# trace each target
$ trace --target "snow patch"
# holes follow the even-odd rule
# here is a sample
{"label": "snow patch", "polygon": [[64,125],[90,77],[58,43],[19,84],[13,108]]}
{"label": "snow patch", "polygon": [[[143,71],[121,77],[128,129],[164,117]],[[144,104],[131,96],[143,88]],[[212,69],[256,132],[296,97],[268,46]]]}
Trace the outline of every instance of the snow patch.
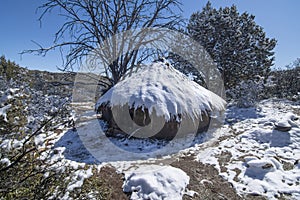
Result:
{"label": "snow patch", "polygon": [[74,175],[70,183],[67,188],[68,191],[71,191],[75,189],[76,188],[80,188],[83,184],[84,179],[91,177],[93,175],[92,171],[92,167],[91,167],[87,170],[79,170],[75,171]]}
{"label": "snow patch", "polygon": [[5,122],[8,122],[7,115],[8,108],[9,110],[11,107],[11,105],[9,104],[1,108],[0,109],[0,116],[3,116]]}
{"label": "snow patch", "polygon": [[139,166],[138,170],[130,171],[125,173],[125,181],[123,187],[124,192],[132,192],[131,197],[132,200],[144,199],[159,200],[163,199],[168,200],[181,200],[183,195],[185,194],[185,189],[189,182],[189,176],[183,171],[177,168],[169,166],[149,165],[144,166]]}
{"label": "snow patch", "polygon": [[20,140],[14,139],[5,139],[1,142],[3,143],[0,143],[0,148],[9,151],[12,149],[19,149],[23,147],[23,144],[25,139]]}
{"label": "snow patch", "polygon": [[12,163],[11,162],[8,158],[3,158],[0,160],[0,164],[1,163],[5,165],[8,166]]}

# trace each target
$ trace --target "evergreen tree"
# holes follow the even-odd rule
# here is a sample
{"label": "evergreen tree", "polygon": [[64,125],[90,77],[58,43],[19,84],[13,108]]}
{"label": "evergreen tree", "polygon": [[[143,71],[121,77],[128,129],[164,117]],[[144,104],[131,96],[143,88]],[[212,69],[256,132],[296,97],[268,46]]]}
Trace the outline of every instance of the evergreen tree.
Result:
{"label": "evergreen tree", "polygon": [[15,62],[11,61],[8,58],[7,60],[3,54],[0,58],[0,77],[1,75],[3,79],[4,78],[8,81],[12,79],[17,79],[19,74],[20,66],[18,66]]}
{"label": "evergreen tree", "polygon": [[243,80],[253,80],[258,75],[263,77],[268,75],[274,60],[274,54],[273,50],[276,44],[276,40],[274,39],[267,38],[263,28],[258,25],[254,22],[255,17],[247,13],[246,12],[240,15],[235,6],[221,8],[218,10],[212,7],[210,2],[208,2],[201,12],[194,13],[190,18],[188,26],[188,34],[203,46],[217,64],[219,70],[224,78],[225,88],[228,89],[235,87]]}

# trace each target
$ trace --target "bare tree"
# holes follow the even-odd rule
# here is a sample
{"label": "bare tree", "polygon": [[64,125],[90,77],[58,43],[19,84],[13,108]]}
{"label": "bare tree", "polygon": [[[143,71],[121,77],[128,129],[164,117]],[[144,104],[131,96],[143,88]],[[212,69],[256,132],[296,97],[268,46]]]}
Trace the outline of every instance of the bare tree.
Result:
{"label": "bare tree", "polygon": [[[95,54],[101,58],[105,65],[103,69],[104,74],[109,78],[112,84],[116,84],[126,72],[139,64],[149,56],[149,50],[141,50],[144,44],[151,41],[145,41],[146,34],[142,32],[132,34],[132,30],[152,28],[173,28],[179,25],[182,21],[179,14],[181,3],[177,0],[48,0],[38,8],[43,10],[39,20],[42,20],[47,14],[56,9],[60,12],[60,15],[66,18],[65,22],[56,33],[54,41],[52,46],[46,48],[39,44],[38,49],[27,50],[22,53],[36,53],[40,55],[45,55],[50,51],[58,48],[62,51],[67,50],[67,54],[62,54],[65,58],[63,62],[63,71],[73,70],[74,65],[83,62],[90,54]],[[113,36],[125,32],[127,33],[117,37]]]}

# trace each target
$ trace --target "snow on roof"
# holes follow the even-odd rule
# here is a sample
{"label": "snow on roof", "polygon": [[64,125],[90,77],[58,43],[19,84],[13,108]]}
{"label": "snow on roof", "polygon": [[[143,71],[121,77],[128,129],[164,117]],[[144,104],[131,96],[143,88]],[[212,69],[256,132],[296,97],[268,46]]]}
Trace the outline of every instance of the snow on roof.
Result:
{"label": "snow on roof", "polygon": [[96,109],[101,105],[109,103],[112,106],[123,105],[127,104],[135,108],[142,107],[147,107],[150,113],[155,109],[157,116],[164,116],[167,122],[169,121],[173,115],[181,114],[186,115],[194,119],[196,118],[201,119],[202,112],[213,111],[220,111],[225,110],[225,106],[226,102],[220,97],[214,93],[202,87],[193,81],[189,80],[188,77],[172,67],[169,63],[165,64],[161,62],[157,62],[150,65],[141,67],[137,72],[126,78],[118,83],[104,94],[104,95],[100,97],[96,105]]}

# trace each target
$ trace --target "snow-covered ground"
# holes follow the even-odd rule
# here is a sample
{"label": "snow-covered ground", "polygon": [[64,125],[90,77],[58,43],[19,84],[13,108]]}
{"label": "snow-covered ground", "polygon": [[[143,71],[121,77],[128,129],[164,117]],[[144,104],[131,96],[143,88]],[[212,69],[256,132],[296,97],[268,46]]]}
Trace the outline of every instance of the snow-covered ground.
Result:
{"label": "snow-covered ground", "polygon": [[[275,100],[270,100],[261,101],[256,108],[243,108],[229,107],[226,114],[226,122],[220,129],[201,135],[194,142],[184,145],[192,140],[186,139],[174,141],[168,144],[161,142],[148,140],[108,139],[100,129],[104,126],[95,119],[86,122],[77,128],[77,132],[66,132],[55,145],[66,147],[63,156],[67,159],[75,160],[85,163],[93,163],[100,166],[108,163],[116,167],[119,172],[125,173],[124,192],[132,191],[132,199],[143,199],[143,197],[151,197],[151,199],[161,199],[165,197],[169,199],[179,198],[186,192],[184,188],[189,179],[183,171],[169,166],[180,155],[185,155],[189,151],[197,154],[196,159],[200,162],[214,165],[219,171],[221,176],[231,182],[239,194],[257,194],[265,196],[271,199],[276,199],[282,194],[291,195],[291,199],[300,199],[300,121],[299,116],[300,105],[292,102]],[[290,126],[291,130],[284,132],[275,130],[275,125],[283,125]],[[173,196],[168,196],[163,191],[169,191]],[[220,138],[222,140],[215,145]]]}
{"label": "snow-covered ground", "polygon": [[[69,199],[68,193],[75,189],[82,186],[84,179],[88,178],[93,175],[92,165],[99,169],[103,166],[109,164],[117,168],[119,173],[125,173],[123,188],[124,192],[131,192],[131,199],[181,199],[184,194],[192,196],[195,192],[186,190],[190,179],[184,171],[170,166],[171,163],[179,157],[187,155],[192,151],[196,161],[213,165],[225,179],[232,183],[238,194],[257,194],[265,196],[269,199],[277,199],[282,194],[289,195],[290,199],[300,199],[300,107],[299,102],[269,99],[260,102],[256,108],[237,108],[233,106],[227,108],[225,124],[220,128],[201,135],[194,139],[189,137],[179,140],[168,142],[163,142],[155,140],[119,139],[107,138],[104,134],[105,124],[97,120],[92,105],[82,104],[76,104],[77,108],[81,107],[88,111],[80,118],[76,129],[68,129],[63,125],[57,127],[61,132],[52,131],[36,135],[34,141],[38,148],[52,147],[41,156],[51,156],[50,162],[54,163],[57,170],[63,171],[67,165],[75,170],[69,175],[67,190],[64,196],[60,196],[61,199]],[[39,118],[35,114],[41,114],[40,110],[55,110],[56,106],[66,101],[55,102],[57,97],[40,95],[35,93],[40,105],[30,109],[31,114],[28,118],[28,124],[38,124],[30,120]],[[2,92],[1,99],[0,116],[7,120],[7,114],[12,108],[3,103],[19,94],[17,90]],[[1,139],[0,149],[17,148],[22,142],[15,139]],[[10,165],[10,160],[6,158],[1,158],[0,163]],[[286,131],[275,130],[284,125]]]}
{"label": "snow-covered ground", "polygon": [[[238,193],[242,194],[249,193],[266,196],[270,199],[276,199],[282,194],[286,194],[291,195],[291,199],[300,199],[300,121],[299,117],[300,111],[300,104],[291,105],[288,101],[265,100],[261,102],[257,108],[242,109],[232,108],[228,109],[227,121],[234,121],[229,125],[224,125],[222,129],[224,131],[224,135],[228,135],[227,139],[221,141],[218,146],[208,148],[198,154],[197,159],[201,162],[211,164],[215,166],[223,177],[233,184]],[[292,130],[285,132],[279,131],[274,129],[275,124],[281,125],[290,126]],[[227,163],[221,160],[227,156]]]}

